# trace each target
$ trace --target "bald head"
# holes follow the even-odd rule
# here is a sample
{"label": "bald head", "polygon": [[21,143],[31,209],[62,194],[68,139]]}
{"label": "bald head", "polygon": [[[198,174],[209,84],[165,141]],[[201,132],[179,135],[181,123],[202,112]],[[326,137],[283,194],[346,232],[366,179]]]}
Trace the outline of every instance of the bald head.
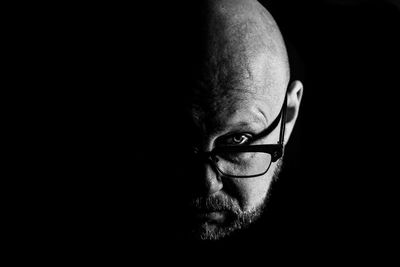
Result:
{"label": "bald head", "polygon": [[[283,129],[290,129],[288,121],[281,118],[287,109],[284,103],[286,89],[289,81],[289,67],[285,46],[279,30],[273,18],[263,6],[254,0],[199,0],[181,5],[184,10],[172,9],[178,14],[172,17],[174,27],[167,27],[174,36],[169,33],[167,37],[173,53],[163,45],[160,50],[171,56],[171,62],[181,68],[172,68],[168,60],[165,67],[170,71],[166,77],[172,80],[171,86],[159,87],[159,91],[167,92],[162,100],[164,109],[160,115],[160,120],[169,122],[165,126],[167,139],[165,143],[171,143],[171,151],[177,151],[182,164],[170,163],[177,168],[172,183],[177,196],[178,216],[188,216],[187,220],[172,220],[176,222],[185,222],[188,232],[218,238],[232,231],[245,227],[247,222],[254,221],[263,205],[271,182],[279,171],[279,162],[272,162],[267,172],[251,179],[230,179],[224,171],[245,172],[254,167],[261,170],[267,165],[265,154],[259,159],[255,153],[232,153],[226,147],[283,143],[285,139],[283,135]],[[294,103],[293,97],[287,96],[287,106]]]}
{"label": "bald head", "polygon": [[205,22],[205,32],[204,36],[206,40],[204,50],[201,67],[199,85],[202,94],[206,93],[215,103],[216,95],[219,99],[233,90],[237,90],[267,94],[278,99],[285,89],[289,80],[289,64],[285,45],[277,24],[271,15],[261,4],[254,0],[206,0],[206,4],[204,16]]}
{"label": "bald head", "polygon": [[283,40],[276,23],[270,13],[258,2],[254,0],[208,0],[209,6],[208,16],[210,39],[214,49],[225,47],[231,53],[235,52],[238,53],[243,52],[247,57],[251,58],[263,53],[273,57],[280,57],[283,61],[287,60],[286,52]]}

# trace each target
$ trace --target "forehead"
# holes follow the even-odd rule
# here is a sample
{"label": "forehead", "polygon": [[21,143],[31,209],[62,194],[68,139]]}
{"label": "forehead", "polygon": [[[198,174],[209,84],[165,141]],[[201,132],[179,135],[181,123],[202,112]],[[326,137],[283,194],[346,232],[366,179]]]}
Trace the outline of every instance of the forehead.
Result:
{"label": "forehead", "polygon": [[234,57],[220,64],[212,64],[207,66],[206,71],[196,83],[191,92],[191,105],[197,113],[215,117],[216,116],[227,113],[231,114],[237,110],[256,105],[264,109],[265,112],[269,113],[273,112],[274,107],[279,104],[286,87],[286,79],[283,67],[271,58],[261,54],[251,59],[247,58],[245,62],[241,61],[237,62]]}
{"label": "forehead", "polygon": [[203,105],[195,104],[192,105],[191,113],[193,121],[197,128],[209,134],[220,132],[231,129],[244,129],[261,130],[267,127],[273,120],[279,112],[280,108],[278,99],[269,97],[266,95],[255,94],[252,92],[241,90],[243,91],[231,91],[227,94],[216,98],[209,99],[208,103],[203,103]]}
{"label": "forehead", "polygon": [[243,101],[253,101],[258,99],[262,99],[267,101],[278,101],[286,87],[286,77],[283,65],[276,59],[263,54],[259,54],[251,58],[247,57],[240,58],[237,54],[228,59],[220,61],[212,61],[205,65],[191,92],[193,103],[201,106],[208,111],[213,111],[222,109],[239,103]]}
{"label": "forehead", "polygon": [[[247,53],[247,48],[243,46],[243,50],[231,49],[224,49],[220,50],[216,49],[206,62],[199,77],[191,91],[192,96],[191,100],[192,112],[193,117],[197,125],[201,125],[210,129],[216,130],[236,121],[242,121],[246,120],[250,123],[263,118],[265,124],[276,114],[278,114],[280,105],[287,83],[287,79],[284,65],[281,60],[271,55],[262,52],[252,53]],[[240,48],[240,46],[234,46],[234,48]],[[259,119],[256,117],[262,115]]]}

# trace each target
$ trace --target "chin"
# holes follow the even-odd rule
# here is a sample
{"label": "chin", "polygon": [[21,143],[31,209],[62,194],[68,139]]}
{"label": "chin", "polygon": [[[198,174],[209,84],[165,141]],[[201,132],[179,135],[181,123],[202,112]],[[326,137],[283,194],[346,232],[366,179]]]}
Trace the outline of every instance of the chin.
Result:
{"label": "chin", "polygon": [[233,233],[238,230],[231,227],[225,227],[213,224],[208,223],[204,223],[197,231],[195,234],[195,239],[200,240],[204,240],[204,241],[208,240],[210,241],[214,240],[214,241],[223,239],[230,236]]}
{"label": "chin", "polygon": [[224,219],[226,220],[216,222],[211,220],[209,221],[197,222],[192,228],[190,232],[190,239],[195,240],[207,240],[212,241],[223,240],[250,227],[251,225],[261,217],[262,212],[264,208],[264,205],[261,205],[252,211],[239,214],[232,214]]}

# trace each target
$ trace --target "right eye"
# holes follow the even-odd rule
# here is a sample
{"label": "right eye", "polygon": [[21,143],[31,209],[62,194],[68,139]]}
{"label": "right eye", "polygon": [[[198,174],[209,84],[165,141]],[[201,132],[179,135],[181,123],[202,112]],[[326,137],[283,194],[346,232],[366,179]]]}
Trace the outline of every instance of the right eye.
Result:
{"label": "right eye", "polygon": [[221,140],[220,144],[223,145],[243,145],[249,142],[252,136],[250,135],[252,134],[244,133],[236,133],[238,134],[233,134],[228,136],[222,140]]}

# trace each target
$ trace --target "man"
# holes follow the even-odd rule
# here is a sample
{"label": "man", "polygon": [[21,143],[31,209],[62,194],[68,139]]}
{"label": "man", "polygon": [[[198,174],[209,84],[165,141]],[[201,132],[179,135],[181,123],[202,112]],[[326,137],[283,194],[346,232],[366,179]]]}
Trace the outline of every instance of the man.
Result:
{"label": "man", "polygon": [[303,92],[303,87],[301,81],[290,81],[289,63],[284,41],[276,23],[271,15],[261,4],[254,0],[210,0],[201,2],[199,15],[193,18],[199,20],[197,29],[189,29],[196,42],[195,49],[190,52],[191,57],[190,74],[187,80],[190,84],[186,87],[181,98],[185,110],[172,119],[181,121],[175,124],[182,130],[176,134],[180,137],[180,148],[174,147],[179,163],[175,163],[173,181],[179,189],[171,196],[176,202],[170,210],[176,228],[187,237],[204,240],[220,240],[249,226],[259,218],[265,207],[271,182],[279,176],[284,148],[289,139],[296,121]]}

